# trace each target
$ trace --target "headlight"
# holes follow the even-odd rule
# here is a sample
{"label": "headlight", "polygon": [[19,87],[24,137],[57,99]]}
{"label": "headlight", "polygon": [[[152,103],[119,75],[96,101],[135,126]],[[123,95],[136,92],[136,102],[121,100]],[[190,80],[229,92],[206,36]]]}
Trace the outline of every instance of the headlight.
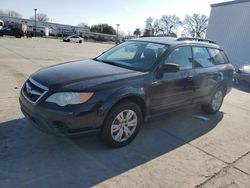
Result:
{"label": "headlight", "polygon": [[60,106],[65,106],[69,104],[81,104],[86,102],[92,97],[93,93],[86,93],[68,92],[61,92],[53,94],[45,100],[47,101],[45,102],[50,102],[58,104]]}

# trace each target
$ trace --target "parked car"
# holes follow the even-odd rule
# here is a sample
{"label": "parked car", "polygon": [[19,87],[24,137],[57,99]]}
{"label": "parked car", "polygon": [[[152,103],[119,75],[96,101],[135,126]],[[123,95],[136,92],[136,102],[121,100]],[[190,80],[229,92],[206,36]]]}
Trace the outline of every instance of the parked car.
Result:
{"label": "parked car", "polygon": [[63,41],[66,42],[71,42],[82,43],[84,39],[80,36],[76,35],[71,35],[73,36],[67,36],[63,38]]}
{"label": "parked car", "polygon": [[26,37],[28,38],[32,38],[33,36],[33,32],[29,31],[26,32]]}
{"label": "parked car", "polygon": [[5,28],[1,30],[0,31],[0,36],[6,35],[11,36],[15,36],[16,38],[20,38],[24,36],[24,34],[22,30],[17,28]]}
{"label": "parked car", "polygon": [[217,45],[207,41],[184,38],[175,39],[150,37],[130,40],[114,47],[94,59],[71,62],[41,69],[30,76],[21,89],[20,100],[21,109],[25,116],[33,122],[40,129],[60,135],[74,134],[80,131],[91,131],[100,130],[103,141],[113,147],[121,147],[131,142],[137,135],[143,122],[152,116],[194,104],[201,104],[203,110],[210,114],[216,113],[220,108],[226,95],[232,88],[233,67],[229,62],[223,50]]}
{"label": "parked car", "polygon": [[245,65],[241,66],[242,67],[236,69],[235,71],[234,78],[234,83],[237,84],[245,84],[246,86],[250,86],[250,65]]}

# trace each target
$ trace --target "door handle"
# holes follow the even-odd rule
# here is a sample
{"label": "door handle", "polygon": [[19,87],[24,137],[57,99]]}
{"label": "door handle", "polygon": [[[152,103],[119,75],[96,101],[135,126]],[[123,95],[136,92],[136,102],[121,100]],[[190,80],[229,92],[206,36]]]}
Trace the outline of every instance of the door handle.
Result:
{"label": "door handle", "polygon": [[154,85],[159,85],[163,83],[165,81],[161,80],[158,80],[152,83]]}

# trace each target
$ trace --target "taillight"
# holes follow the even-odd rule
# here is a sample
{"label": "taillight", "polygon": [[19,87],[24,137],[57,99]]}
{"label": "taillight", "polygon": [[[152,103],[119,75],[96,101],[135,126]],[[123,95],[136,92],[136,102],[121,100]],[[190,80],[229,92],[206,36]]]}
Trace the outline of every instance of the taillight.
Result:
{"label": "taillight", "polygon": [[233,71],[234,73],[236,69],[235,69],[234,65],[230,64],[228,64],[227,67],[228,69]]}

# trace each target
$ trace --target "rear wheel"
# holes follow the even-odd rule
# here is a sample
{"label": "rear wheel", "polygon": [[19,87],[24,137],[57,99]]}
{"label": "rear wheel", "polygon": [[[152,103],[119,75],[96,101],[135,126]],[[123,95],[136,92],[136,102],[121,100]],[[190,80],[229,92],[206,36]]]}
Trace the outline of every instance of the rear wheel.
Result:
{"label": "rear wheel", "polygon": [[250,83],[245,80],[242,81],[243,86],[248,87],[250,87]]}
{"label": "rear wheel", "polygon": [[79,42],[80,43],[82,43],[81,39]]}
{"label": "rear wheel", "polygon": [[207,104],[202,105],[202,107],[203,111],[209,114],[214,114],[219,111],[220,108],[223,102],[224,96],[224,91],[222,87],[219,87],[214,93],[212,98],[211,101]]}
{"label": "rear wheel", "polygon": [[102,131],[102,137],[105,143],[112,147],[120,147],[124,146],[128,144],[135,138],[139,131],[142,121],[142,113],[140,107],[136,104],[132,102],[128,101],[121,103],[114,107],[108,115],[104,124]]}

